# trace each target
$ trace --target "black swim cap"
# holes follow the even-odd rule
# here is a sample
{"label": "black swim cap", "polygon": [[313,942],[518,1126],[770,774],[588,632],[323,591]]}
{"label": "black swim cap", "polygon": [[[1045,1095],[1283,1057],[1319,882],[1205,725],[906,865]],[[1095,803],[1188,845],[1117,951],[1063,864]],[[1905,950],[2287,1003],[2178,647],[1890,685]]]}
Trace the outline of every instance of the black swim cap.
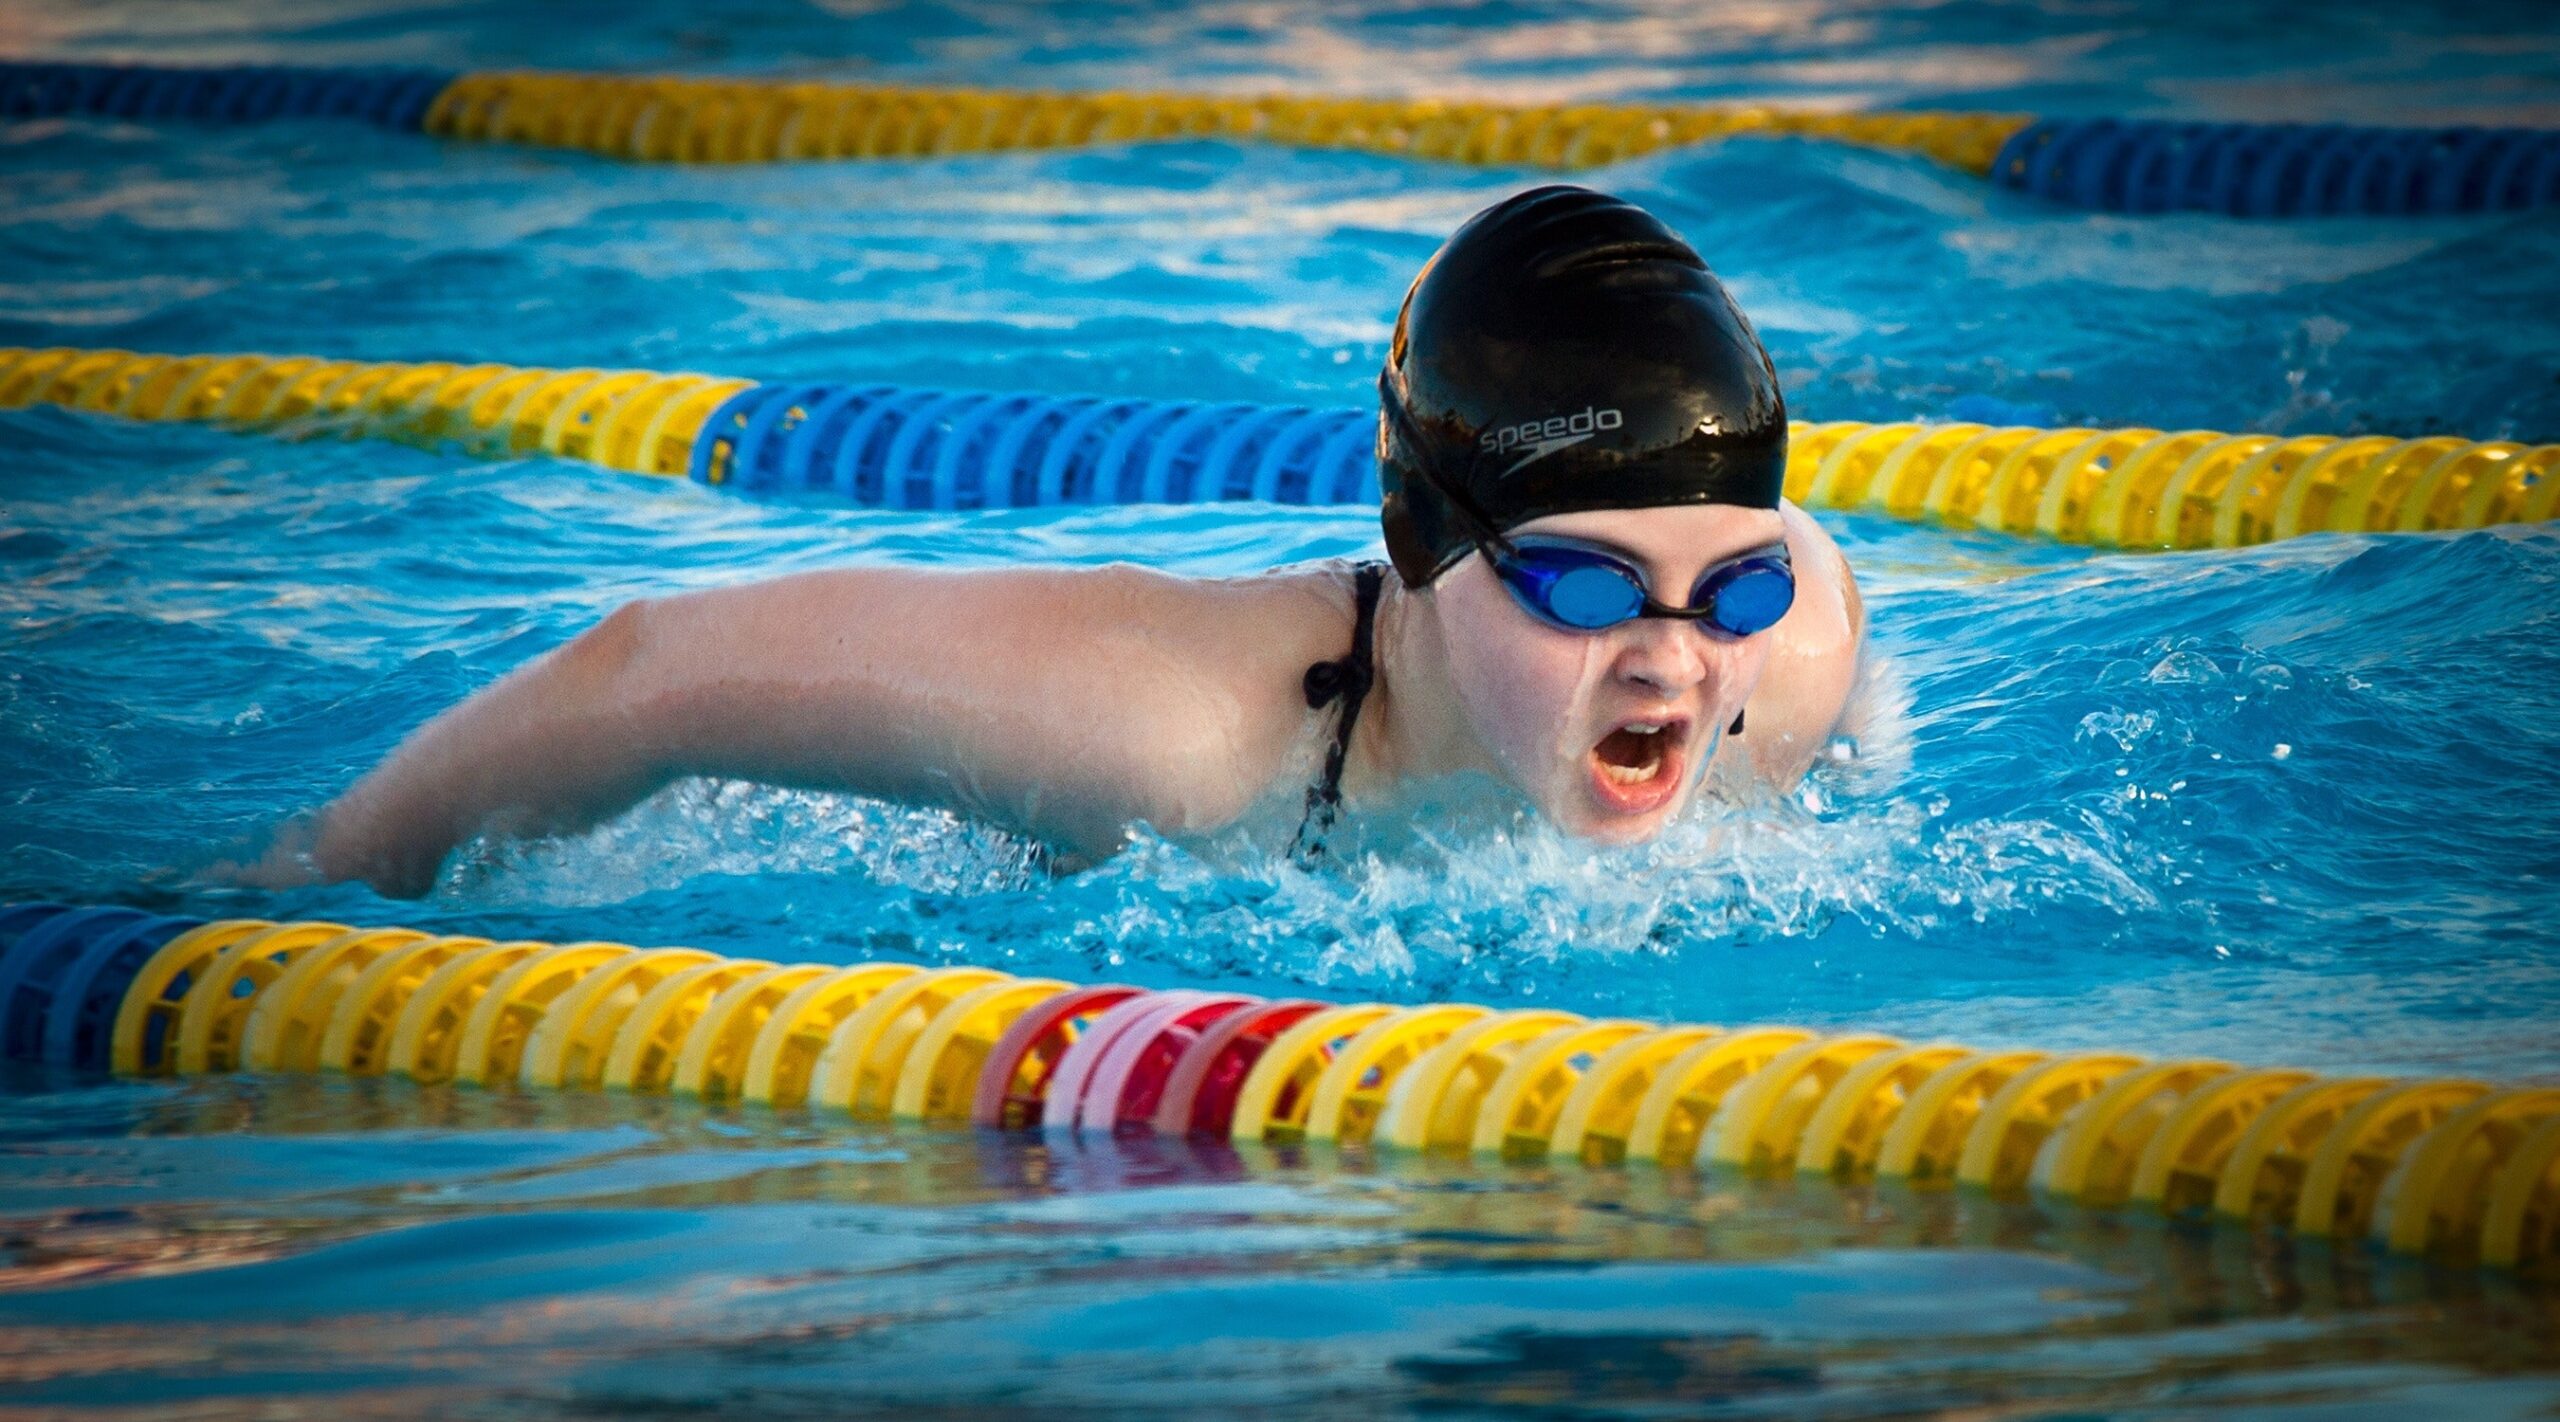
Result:
{"label": "black swim cap", "polygon": [[1383,408],[1378,445],[1385,543],[1407,587],[1423,587],[1475,546],[1480,536],[1557,512],[1702,503],[1777,508],[1785,472],[1788,424],[1774,369],[1748,322],[1696,252],[1648,212],[1599,192],[1559,184],[1516,195],[1470,218],[1427,263],[1404,300],[1380,383]]}

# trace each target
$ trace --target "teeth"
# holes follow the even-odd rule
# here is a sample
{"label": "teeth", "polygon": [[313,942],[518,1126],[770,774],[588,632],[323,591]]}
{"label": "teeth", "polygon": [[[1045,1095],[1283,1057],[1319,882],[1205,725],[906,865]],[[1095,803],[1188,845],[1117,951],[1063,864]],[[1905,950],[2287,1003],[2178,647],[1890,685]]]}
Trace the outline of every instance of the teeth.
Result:
{"label": "teeth", "polygon": [[1665,723],[1636,722],[1623,725],[1620,729],[1626,731],[1641,734],[1653,734],[1662,730]]}
{"label": "teeth", "polygon": [[1612,782],[1625,785],[1639,784],[1652,779],[1659,769],[1659,761],[1644,766],[1634,767],[1603,763],[1600,768],[1604,775]]}

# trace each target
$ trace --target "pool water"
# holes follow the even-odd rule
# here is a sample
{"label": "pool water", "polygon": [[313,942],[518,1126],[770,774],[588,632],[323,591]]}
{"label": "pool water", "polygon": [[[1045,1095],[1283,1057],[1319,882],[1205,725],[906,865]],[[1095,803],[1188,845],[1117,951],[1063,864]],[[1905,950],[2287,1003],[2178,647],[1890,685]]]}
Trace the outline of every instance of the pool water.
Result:
{"label": "pool water", "polygon": [[[1052,881],[1025,844],[945,817],[840,797],[688,782],[583,837],[468,850],[420,903],[339,887],[257,895],[221,875],[443,708],[633,598],[846,562],[1132,561],[1206,575],[1375,550],[1372,513],[1255,507],[879,514],[568,466],[23,411],[0,417],[0,896],[697,947],[780,960],[966,962],[1071,978],[1814,1026],[2352,1069],[2560,1078],[2560,532],[2314,538],[2234,552],[2129,556],[1827,514],[1867,588],[1877,658],[1841,755],[1785,802],[1707,813],[1651,848],[1596,854],[1529,825],[1497,826],[1400,862],[1212,867],[1143,837],[1102,868]],[[2560,1404],[2560,1301],[2547,1286],[1979,1198],[1150,1143],[1075,1146],[618,1098],[537,1098],[375,1081],[105,1082],[19,1074],[0,1095],[0,1411],[317,1415],[1428,1410],[1466,1415],[2536,1416]],[[1366,397],[1403,284],[1451,226],[1538,175],[1208,143],[907,163],[677,170],[311,123],[219,129],[44,121],[0,127],[0,342],[694,369],[746,376],[1343,405]],[[213,8],[43,0],[0,17],[9,57],[688,69],[1001,85],[1716,99],[2273,119],[2560,124],[2560,17],[2541,5],[2062,4],[1408,5],[401,4],[295,0]],[[2004,194],[1918,158],[1754,139],[1650,157],[1588,178],[1663,212],[1725,276],[1769,343],[1799,418],[1944,418],[2560,441],[2560,228],[2547,214],[2281,223],[2093,215]]]}

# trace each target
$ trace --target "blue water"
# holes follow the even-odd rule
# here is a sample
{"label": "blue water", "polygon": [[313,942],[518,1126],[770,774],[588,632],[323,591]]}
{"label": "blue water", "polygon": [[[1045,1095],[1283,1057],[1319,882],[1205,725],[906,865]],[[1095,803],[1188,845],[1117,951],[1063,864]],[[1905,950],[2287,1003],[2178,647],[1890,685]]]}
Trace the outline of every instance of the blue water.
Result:
{"label": "blue water", "polygon": [[[1795,797],[1607,856],[1535,832],[1462,839],[1429,861],[1230,874],[1146,841],[1097,870],[1052,882],[1017,841],[941,817],[838,797],[687,783],[585,837],[469,851],[424,902],[224,888],[217,866],[344,786],[424,718],[636,597],[845,562],[1134,561],[1205,574],[1375,549],[1364,512],[1250,508],[887,515],[733,497],[569,465],[132,425],[35,409],[0,416],[0,895],[702,947],[780,959],[964,961],[1079,978],[1882,1028],[1900,1034],[2518,1078],[2560,1076],[2559,532],[2319,538],[2236,552],[2132,557],[1828,515],[1867,588],[1878,656],[1848,753]],[[1669,1179],[998,1141],[615,1100],[536,1100],[371,1083],[22,1081],[0,1120],[0,1405],[401,1414],[946,1409],[1636,1415],[1674,1395],[1703,1415],[1831,1416],[1981,1407],[2023,1415],[2524,1415],[2560,1401],[2546,1295],[2314,1250],[2299,1260],[2031,1207]],[[1405,281],[1450,226],[1535,175],[1213,144],[895,164],[680,171],[314,124],[214,130],[45,121],[0,128],[0,342],[446,358],[1336,405],[1364,398]],[[50,1],[0,15],[0,54],[53,57],[671,68],[999,84],[1705,98],[2253,118],[2560,123],[2560,20],[2544,5],[2053,4],[1631,6],[1532,0],[1492,6],[447,5],[288,0],[218,8]],[[2560,227],[2548,215],[2267,224],[2095,215],[2041,206],[1914,158],[1756,139],[1649,158],[1590,179],[1655,207],[1699,245],[1758,322],[1802,417],[1900,419],[1998,403],[2036,421],[2560,439]]]}

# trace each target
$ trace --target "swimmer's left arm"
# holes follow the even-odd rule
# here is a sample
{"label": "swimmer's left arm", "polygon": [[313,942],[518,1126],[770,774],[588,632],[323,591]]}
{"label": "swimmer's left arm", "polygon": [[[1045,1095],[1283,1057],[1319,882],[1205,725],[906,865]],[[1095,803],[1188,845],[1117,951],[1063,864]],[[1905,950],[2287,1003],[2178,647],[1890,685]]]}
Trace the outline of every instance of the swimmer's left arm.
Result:
{"label": "swimmer's left arm", "polygon": [[294,882],[302,860],[323,880],[365,879],[387,894],[425,893],[453,848],[471,835],[569,833],[613,816],[680,776],[728,778],[944,806],[1096,859],[1115,851],[1136,819],[1170,829],[1229,819],[1304,715],[1285,704],[1295,674],[1225,675],[1250,592],[1117,566],[959,571],[885,567],[828,569],[638,602],[433,719],[321,813],[307,847],[295,835],[252,874],[267,882]]}
{"label": "swimmer's left arm", "polygon": [[1765,781],[1790,786],[1804,775],[1843,721],[1856,680],[1865,628],[1864,605],[1848,562],[1830,536],[1805,511],[1788,502],[1780,509],[1797,578],[1797,600],[1770,635],[1772,643],[1761,679],[1746,705],[1746,732],[1740,743],[1749,749],[1752,766]]}

